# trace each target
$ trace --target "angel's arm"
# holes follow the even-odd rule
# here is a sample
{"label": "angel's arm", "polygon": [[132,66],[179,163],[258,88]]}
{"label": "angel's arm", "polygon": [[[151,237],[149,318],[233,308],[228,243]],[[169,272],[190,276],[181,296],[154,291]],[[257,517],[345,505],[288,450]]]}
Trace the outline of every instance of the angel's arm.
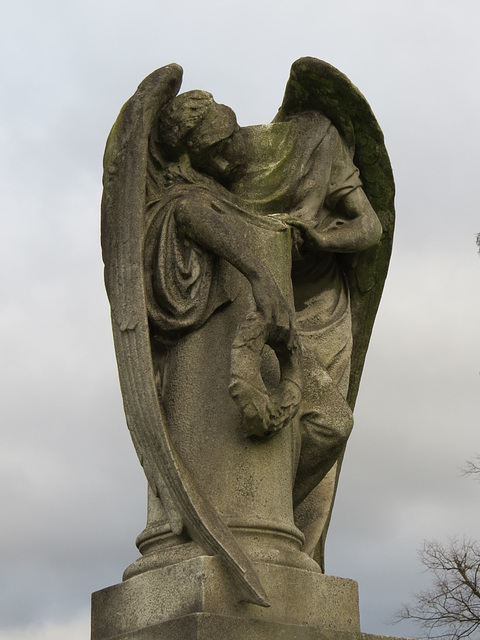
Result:
{"label": "angel's arm", "polygon": [[175,216],[178,227],[183,235],[205,249],[227,261],[240,271],[249,281],[258,311],[262,314],[269,325],[276,329],[280,340],[284,332],[289,333],[293,325],[293,312],[290,308],[264,261],[253,251],[248,242],[249,231],[248,222],[234,212],[226,210],[219,211],[200,196],[194,200],[190,198],[181,199],[176,208]]}
{"label": "angel's arm", "polygon": [[310,251],[323,251],[345,253],[357,253],[378,244],[382,236],[382,226],[375,212],[369,202],[362,188],[356,188],[345,195],[338,201],[335,212],[329,216],[329,222],[320,230],[316,230],[293,218],[289,222],[292,226],[300,230],[303,237],[303,249]]}

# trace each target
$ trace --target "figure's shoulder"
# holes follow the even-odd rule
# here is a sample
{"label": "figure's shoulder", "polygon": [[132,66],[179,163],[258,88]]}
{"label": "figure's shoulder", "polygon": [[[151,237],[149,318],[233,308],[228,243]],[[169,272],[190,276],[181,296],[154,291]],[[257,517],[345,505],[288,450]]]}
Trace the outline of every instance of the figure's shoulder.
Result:
{"label": "figure's shoulder", "polygon": [[[288,117],[284,122],[289,125],[290,135],[300,138],[314,139],[319,142],[325,138],[338,138],[340,135],[337,129],[329,117],[319,111],[309,110],[294,114]],[[274,124],[281,124],[277,120]]]}

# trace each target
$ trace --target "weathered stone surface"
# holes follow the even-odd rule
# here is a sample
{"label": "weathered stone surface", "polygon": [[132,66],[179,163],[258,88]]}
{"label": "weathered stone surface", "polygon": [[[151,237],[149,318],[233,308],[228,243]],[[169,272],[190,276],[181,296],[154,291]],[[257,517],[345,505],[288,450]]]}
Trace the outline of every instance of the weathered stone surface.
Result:
{"label": "weathered stone surface", "polygon": [[196,613],[148,627],[138,631],[108,638],[111,640],[211,640],[218,637],[224,640],[408,640],[406,639],[355,632],[326,630],[298,625],[259,620],[247,620],[211,614]]}
{"label": "weathered stone surface", "polygon": [[[94,593],[92,599],[92,640],[104,640],[127,633],[134,634],[148,627],[161,626],[169,621],[182,619],[193,614],[208,614],[216,620],[215,624],[228,625],[232,631],[237,627],[247,630],[258,621],[263,622],[262,629],[274,622],[277,629],[285,625],[292,625],[326,631],[360,632],[357,584],[353,581],[324,575],[318,572],[264,563],[253,563],[260,579],[270,598],[271,606],[266,608],[243,602],[238,602],[227,572],[218,558],[202,556],[194,558],[171,566],[149,571],[131,578],[122,583]],[[229,634],[213,637],[230,638]],[[188,624],[198,624],[192,620]]]}
{"label": "weathered stone surface", "polygon": [[257,637],[260,627],[264,637],[310,637],[310,629],[360,633],[354,583],[321,575],[324,544],[345,446],[353,425],[353,409],[369,338],[387,270],[393,227],[393,180],[380,129],[364,98],[346,77],[322,61],[304,57],[293,65],[283,104],[272,124],[240,128],[233,111],[202,90],[178,95],[183,70],[171,64],[148,76],[123,108],[106,144],[102,213],[102,245],[118,367],[128,427],[149,484],[147,525],[136,541],[142,557],[125,570],[123,583],[93,595],[93,639],[147,637],[154,627],[173,638],[182,624],[196,634],[215,627],[217,637]]}
{"label": "weathered stone surface", "polygon": [[219,615],[195,613],[146,628],[139,631],[110,637],[109,640],[210,640],[217,638],[224,640],[362,640],[362,634],[358,633],[326,631],[304,626],[259,620],[246,620]]}

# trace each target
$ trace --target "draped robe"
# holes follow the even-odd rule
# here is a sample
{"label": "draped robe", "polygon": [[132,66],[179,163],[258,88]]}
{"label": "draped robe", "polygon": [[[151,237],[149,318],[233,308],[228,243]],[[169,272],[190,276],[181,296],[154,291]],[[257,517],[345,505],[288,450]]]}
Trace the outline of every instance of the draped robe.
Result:
{"label": "draped robe", "polygon": [[[219,148],[233,167],[230,177],[221,185],[211,177],[193,172],[199,179],[180,180],[165,190],[160,198],[151,201],[148,210],[149,223],[146,242],[147,297],[150,319],[156,339],[166,345],[174,343],[208,323],[216,311],[233,302],[238,294],[238,273],[223,261],[185,238],[175,221],[175,208],[180,200],[189,202],[193,208],[200,191],[220,216],[227,211],[244,219],[253,225],[280,226],[288,224],[289,216],[320,232],[337,222],[349,224],[335,213],[335,207],[342,197],[362,185],[350,151],[329,119],[318,112],[305,112],[285,122],[242,128],[229,139],[227,148]],[[334,408],[321,406],[326,403],[346,404],[352,344],[348,287],[336,254],[329,252],[309,252],[302,249],[301,238],[294,245],[292,277],[296,324],[302,346],[302,361],[305,379],[299,421],[304,424],[302,447],[310,447],[307,457],[330,455],[330,466],[334,465],[338,447],[328,450],[328,441],[333,435],[326,423]],[[306,536],[305,548],[311,555],[320,538],[333,497],[333,467],[320,484],[315,481],[296,506],[295,521]],[[294,484],[305,483],[301,457]],[[312,424],[317,433],[309,442],[308,424]],[[238,157],[246,158],[240,167],[235,166]]]}

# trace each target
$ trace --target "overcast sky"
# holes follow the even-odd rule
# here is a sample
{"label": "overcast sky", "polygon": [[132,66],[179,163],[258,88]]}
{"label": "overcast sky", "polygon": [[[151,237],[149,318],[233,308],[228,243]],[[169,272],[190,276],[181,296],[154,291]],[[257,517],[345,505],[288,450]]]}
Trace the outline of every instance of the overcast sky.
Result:
{"label": "overcast sky", "polygon": [[177,0],[0,0],[0,60],[2,95],[0,103],[0,177],[1,211],[0,252],[1,447],[0,456],[0,640],[88,640],[90,592],[119,582],[124,568],[138,556],[133,541],[145,524],[145,481],[125,427],[110,330],[109,310],[103,288],[99,240],[102,153],[107,134],[120,108],[148,73],[172,61],[184,66],[183,90],[204,89],[235,110],[242,125],[269,122],[280,104],[292,61],[306,55],[324,59],[345,72],[367,97],[383,130],[397,181],[397,230],[392,261],[359,395],[355,427],[347,453],[327,549],[327,572],[359,581],[363,631],[393,635],[416,635],[416,627],[384,624],[401,604],[428,582],[415,553],[425,539],[480,535],[479,484],[458,474],[464,460],[479,451],[480,319],[480,260],[474,238],[480,230],[479,152],[480,144],[480,5],[477,0],[335,0]]}

